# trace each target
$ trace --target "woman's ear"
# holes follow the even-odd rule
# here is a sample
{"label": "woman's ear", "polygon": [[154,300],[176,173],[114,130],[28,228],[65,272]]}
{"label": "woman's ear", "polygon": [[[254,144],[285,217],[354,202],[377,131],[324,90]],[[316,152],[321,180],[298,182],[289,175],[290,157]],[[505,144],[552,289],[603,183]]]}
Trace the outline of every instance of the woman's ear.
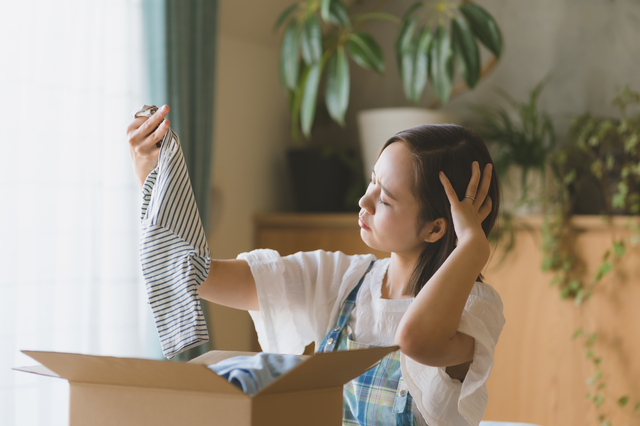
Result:
{"label": "woman's ear", "polygon": [[421,238],[426,242],[430,243],[434,243],[441,239],[445,234],[447,230],[447,221],[443,218],[439,218],[435,220],[426,224],[422,230],[421,234]]}

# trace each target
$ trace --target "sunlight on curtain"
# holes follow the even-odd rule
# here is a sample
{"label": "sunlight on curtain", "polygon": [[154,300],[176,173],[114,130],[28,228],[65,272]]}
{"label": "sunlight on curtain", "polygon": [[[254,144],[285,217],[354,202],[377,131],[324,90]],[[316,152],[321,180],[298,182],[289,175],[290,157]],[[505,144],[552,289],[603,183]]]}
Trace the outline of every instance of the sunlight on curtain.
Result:
{"label": "sunlight on curtain", "polygon": [[138,357],[158,357],[158,347],[141,277],[138,251],[140,194],[133,178],[125,132],[131,113],[145,102],[145,89],[141,0],[22,0],[3,3],[0,31],[0,153],[0,424],[5,425],[66,425],[68,421],[68,386],[65,381],[12,371],[12,367],[38,364],[18,350],[27,349]]}

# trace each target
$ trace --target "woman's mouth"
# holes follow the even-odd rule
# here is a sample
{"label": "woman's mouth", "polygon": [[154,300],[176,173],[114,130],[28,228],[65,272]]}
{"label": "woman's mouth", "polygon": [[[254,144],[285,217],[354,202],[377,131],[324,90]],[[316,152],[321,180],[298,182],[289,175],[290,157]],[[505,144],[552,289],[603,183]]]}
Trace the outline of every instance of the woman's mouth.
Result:
{"label": "woman's mouth", "polygon": [[364,219],[360,218],[359,219],[358,223],[361,228],[365,230],[371,230],[363,220]]}

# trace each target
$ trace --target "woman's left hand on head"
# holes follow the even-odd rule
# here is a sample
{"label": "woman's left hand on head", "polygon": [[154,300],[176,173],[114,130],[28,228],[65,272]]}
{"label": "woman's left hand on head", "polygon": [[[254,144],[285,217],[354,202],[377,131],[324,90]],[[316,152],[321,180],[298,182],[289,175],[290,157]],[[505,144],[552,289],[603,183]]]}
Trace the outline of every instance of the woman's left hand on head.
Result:
{"label": "woman's left hand on head", "polygon": [[485,167],[483,172],[481,173],[478,162],[472,162],[472,175],[467,188],[464,199],[459,200],[457,195],[449,180],[443,172],[440,172],[440,180],[444,188],[451,205],[451,210],[454,227],[459,242],[480,237],[486,241],[486,237],[482,228],[482,223],[488,216],[492,209],[492,201],[488,194],[489,187],[491,182],[492,164],[488,163]]}

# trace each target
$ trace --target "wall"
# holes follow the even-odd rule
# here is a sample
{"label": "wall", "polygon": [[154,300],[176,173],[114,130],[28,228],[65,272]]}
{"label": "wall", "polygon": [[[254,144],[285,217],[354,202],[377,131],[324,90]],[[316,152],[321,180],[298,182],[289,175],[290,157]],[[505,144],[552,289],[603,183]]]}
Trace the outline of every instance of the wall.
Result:
{"label": "wall", "polygon": [[[218,35],[216,81],[215,93],[214,144],[211,200],[208,237],[213,259],[235,258],[238,254],[253,249],[253,227],[252,216],[257,212],[287,209],[290,204],[285,156],[285,149],[289,142],[289,125],[285,94],[280,90],[277,65],[279,36],[270,30],[278,14],[288,3],[269,2],[270,8],[258,1],[221,0],[219,4],[220,31]],[[210,326],[215,348],[223,350],[251,350],[253,326],[248,313],[210,303]]]}

